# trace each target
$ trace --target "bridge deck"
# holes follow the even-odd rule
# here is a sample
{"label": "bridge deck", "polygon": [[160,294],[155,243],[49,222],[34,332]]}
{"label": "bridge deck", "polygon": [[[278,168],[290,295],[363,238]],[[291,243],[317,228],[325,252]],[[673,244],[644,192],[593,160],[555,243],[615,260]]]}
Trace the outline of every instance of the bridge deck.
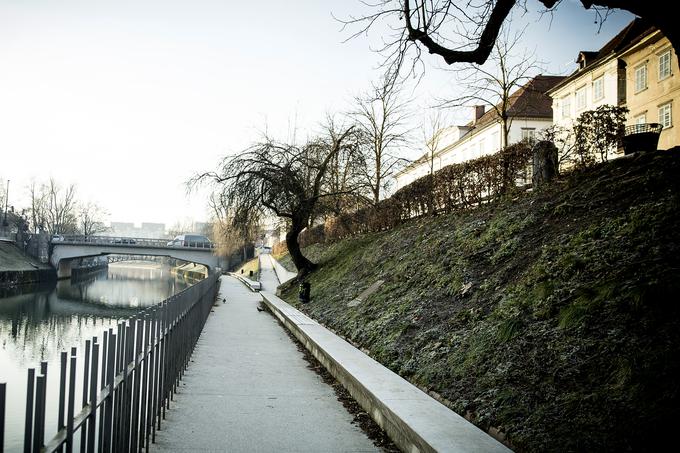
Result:
{"label": "bridge deck", "polygon": [[[352,418],[337,400],[333,390],[308,368],[301,354],[282,328],[270,314],[255,310],[261,300],[258,294],[250,292],[234,278],[222,277],[220,298],[227,298],[227,303],[218,305],[208,319],[189,368],[174,404],[152,450],[157,451],[320,452],[379,451],[358,427],[351,424]],[[268,260],[262,260],[262,281],[264,288],[274,291],[277,281]]]}

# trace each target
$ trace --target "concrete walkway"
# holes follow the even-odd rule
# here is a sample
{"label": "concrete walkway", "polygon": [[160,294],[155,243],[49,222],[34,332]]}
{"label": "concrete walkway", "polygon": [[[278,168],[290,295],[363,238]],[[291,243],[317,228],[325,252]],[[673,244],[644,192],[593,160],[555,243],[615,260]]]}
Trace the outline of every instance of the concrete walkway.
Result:
{"label": "concrete walkway", "polygon": [[[256,309],[261,300],[259,294],[251,292],[233,277],[221,277],[220,300],[226,297],[226,303],[215,307],[199,340],[190,366],[151,450],[158,451],[273,452],[372,452],[379,451],[360,429],[351,423],[352,418],[337,399],[334,391],[311,370],[285,331],[268,312],[260,312]],[[266,289],[274,292],[277,282],[269,259],[262,259],[261,281]]]}

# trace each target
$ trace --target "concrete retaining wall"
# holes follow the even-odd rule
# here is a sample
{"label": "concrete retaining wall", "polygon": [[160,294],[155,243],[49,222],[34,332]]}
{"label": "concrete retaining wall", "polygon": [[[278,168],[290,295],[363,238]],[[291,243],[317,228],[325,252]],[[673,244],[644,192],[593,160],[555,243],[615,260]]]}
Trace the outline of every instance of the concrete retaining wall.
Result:
{"label": "concrete retaining wall", "polygon": [[508,448],[404,379],[394,373],[271,293],[261,292],[265,303],[272,312],[350,393],[355,399],[387,433],[396,445],[405,452],[472,452],[476,453],[499,452],[510,452]]}
{"label": "concrete retaining wall", "polygon": [[278,279],[281,284],[286,282],[298,276],[296,272],[291,272],[286,269],[272,256],[268,255],[273,265],[276,274]]}

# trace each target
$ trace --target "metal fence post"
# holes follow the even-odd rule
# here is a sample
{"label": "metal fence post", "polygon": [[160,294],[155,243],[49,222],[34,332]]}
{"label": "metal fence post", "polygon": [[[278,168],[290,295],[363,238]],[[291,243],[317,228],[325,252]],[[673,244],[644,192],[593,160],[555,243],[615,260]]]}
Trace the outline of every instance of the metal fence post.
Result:
{"label": "metal fence post", "polygon": [[[59,399],[58,418],[57,427],[57,431],[61,430],[64,426],[66,389],[67,358],[67,352],[61,352],[60,357],[60,376]],[[60,453],[64,450],[61,446],[58,450]]]}
{"label": "metal fence post", "polygon": [[33,416],[34,396],[35,374],[35,368],[29,368],[28,371],[27,390],[25,422],[24,443],[24,453],[30,453],[32,450],[32,436]]}
{"label": "metal fence post", "polygon": [[[86,340],[85,345],[85,354],[83,374],[82,404],[83,409],[87,404],[87,394],[89,385],[89,373],[90,351],[90,340]],[[86,448],[87,442],[87,420],[85,420],[81,426],[81,435],[80,452],[84,453]]]}
{"label": "metal fence post", "polygon": [[66,453],[72,453],[73,450],[74,424],[75,394],[76,386],[76,349],[75,347],[71,349],[69,381],[69,392],[68,399],[67,420]]}
{"label": "metal fence post", "polygon": [[4,441],[5,419],[6,394],[6,383],[0,383],[0,453],[4,453]]}
{"label": "metal fence post", "polygon": [[96,411],[97,413],[97,383],[98,369],[99,347],[96,336],[94,337],[92,343],[92,353],[91,360],[92,358],[90,385],[90,414],[88,424],[88,439],[87,449],[88,453],[94,453],[95,445]]}

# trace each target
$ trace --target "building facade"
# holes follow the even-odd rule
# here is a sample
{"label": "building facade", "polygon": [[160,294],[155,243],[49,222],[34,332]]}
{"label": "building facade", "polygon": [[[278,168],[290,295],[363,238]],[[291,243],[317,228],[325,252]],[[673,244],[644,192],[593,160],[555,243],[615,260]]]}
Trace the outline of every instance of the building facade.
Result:
{"label": "building facade", "polygon": [[660,32],[641,19],[635,19],[597,52],[581,51],[577,57],[578,69],[547,93],[552,97],[555,124],[569,129],[573,127],[581,113],[595,109],[602,105],[623,106],[629,109],[627,120],[628,125],[647,123],[659,123],[663,125],[658,147],[663,150],[680,144],[680,129],[673,127],[673,114],[680,102],[680,78],[676,55],[669,42]]}
{"label": "building facade", "polygon": [[680,144],[680,125],[675,118],[680,108],[680,71],[676,55],[668,39],[659,30],[654,30],[621,54],[620,58],[625,62],[627,70],[626,89],[627,96],[626,105],[629,110],[628,119],[628,124],[658,123],[663,126],[659,139],[658,149],[667,149]]}
{"label": "building facade", "polygon": [[[495,110],[484,111],[483,106],[475,106],[474,119],[466,125],[448,127],[436,132],[427,144],[428,152],[396,174],[396,189],[403,187],[417,179],[446,166],[463,162],[498,152],[502,146],[503,127]],[[509,116],[508,135],[508,144],[516,143],[524,139],[533,140],[541,130],[551,126],[553,121],[552,100],[546,95],[547,91],[564,78],[560,76],[550,76],[538,75],[510,96],[508,112]]]}

